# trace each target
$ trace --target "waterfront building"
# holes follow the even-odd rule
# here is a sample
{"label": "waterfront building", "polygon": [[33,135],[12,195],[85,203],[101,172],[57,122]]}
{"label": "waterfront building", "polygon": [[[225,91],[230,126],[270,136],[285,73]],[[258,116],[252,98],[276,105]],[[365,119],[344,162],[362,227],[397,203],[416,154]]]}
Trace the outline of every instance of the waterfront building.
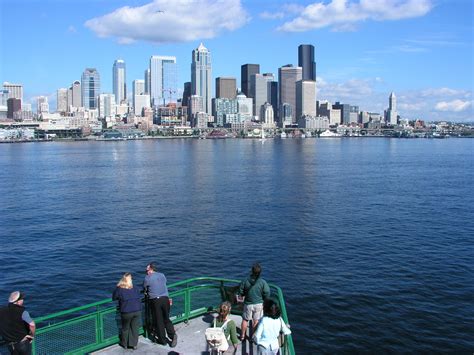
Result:
{"label": "waterfront building", "polygon": [[217,127],[223,127],[226,123],[225,117],[229,114],[237,114],[238,110],[237,100],[229,98],[216,98],[212,100],[213,102],[213,110],[214,122]]}
{"label": "waterfront building", "polygon": [[274,115],[274,111],[272,106],[268,101],[261,106],[261,111],[260,118],[261,116],[262,127],[269,128],[275,128]]}
{"label": "waterfront building", "polygon": [[126,87],[126,68],[125,61],[121,59],[116,59],[113,65],[113,92],[115,96],[116,104],[119,105],[126,101],[127,96]]}
{"label": "waterfront building", "polygon": [[253,117],[253,99],[251,98],[245,97],[247,96],[243,93],[239,93],[236,97],[237,105],[237,118],[239,123],[241,123],[247,121],[251,121]]}
{"label": "waterfront building", "polygon": [[37,111],[38,116],[44,113],[49,113],[49,107],[48,98],[45,96],[38,96],[37,99]]}
{"label": "waterfront building", "polygon": [[172,103],[165,106],[158,107],[156,118],[156,124],[164,126],[185,126],[187,120],[188,114],[186,106],[179,106],[175,103]]}
{"label": "waterfront building", "polygon": [[203,104],[203,111],[210,115],[212,111],[212,67],[210,51],[201,43],[196,49],[192,51],[191,76],[191,94],[201,96]]}
{"label": "waterfront building", "polygon": [[329,129],[329,118],[324,116],[314,117],[315,116],[303,115],[298,121],[298,127],[300,128],[316,130],[324,130]]}
{"label": "waterfront building", "polygon": [[393,125],[397,125],[397,116],[398,118],[397,107],[396,97],[394,93],[395,92],[392,92],[389,97],[389,107],[385,112],[385,120],[387,124]]}
{"label": "waterfront building", "polygon": [[15,113],[21,111],[21,99],[17,98],[8,98],[7,101],[7,118],[13,119]]}
{"label": "waterfront building", "polygon": [[111,117],[115,117],[116,113],[116,102],[115,95],[113,94],[100,94],[99,97],[99,117],[104,118]]}
{"label": "waterfront building", "polygon": [[8,92],[7,99],[14,98],[23,101],[23,85],[6,82],[3,82],[3,91],[7,90]]}
{"label": "waterfront building", "polygon": [[359,116],[359,107],[357,106],[353,106],[351,105],[349,109],[349,123],[360,123],[358,122]]}
{"label": "waterfront building", "polygon": [[300,80],[296,82],[296,117],[299,121],[299,119],[304,116],[309,116],[316,117],[316,82],[308,80]]}
{"label": "waterfront building", "polygon": [[309,44],[303,45],[303,44],[298,47],[298,66],[302,68],[302,80],[316,81],[316,66],[314,52],[314,46]]}
{"label": "waterfront building", "polygon": [[57,107],[56,111],[61,112],[67,112],[68,106],[68,89],[66,88],[61,88],[57,90]]}
{"label": "waterfront building", "polygon": [[193,122],[193,127],[200,129],[203,129],[208,128],[208,123],[210,119],[210,117],[212,116],[205,112],[198,112],[194,115]]}
{"label": "waterfront building", "polygon": [[241,90],[244,95],[248,98],[253,98],[253,96],[251,96],[251,87],[250,89],[251,81],[251,77],[256,74],[260,74],[260,68],[259,64],[245,64],[241,66]]}
{"label": "waterfront building", "polygon": [[177,65],[175,56],[152,56],[150,59],[150,94],[152,106],[157,106],[166,105],[167,103],[176,102],[177,86]]}
{"label": "waterfront building", "polygon": [[272,99],[272,82],[274,81],[274,77],[272,73],[265,73],[263,74],[256,74],[251,76],[250,80],[251,82],[250,87],[251,97],[253,98],[254,102],[253,112],[255,116],[258,116],[259,121],[262,121],[261,111],[261,107],[267,102],[271,103]]}
{"label": "waterfront building", "polygon": [[292,125],[293,123],[292,118],[293,120],[293,107],[288,103],[283,103],[280,110],[280,123],[281,127],[287,127]]}
{"label": "waterfront building", "polygon": [[86,109],[98,109],[98,97],[100,93],[100,76],[98,71],[94,68],[86,68],[82,75],[81,82],[82,96],[81,94],[82,102],[82,106]]}
{"label": "waterfront building", "polygon": [[[296,123],[296,115],[294,115],[296,107],[296,82],[302,80],[302,67],[295,67],[290,64],[279,68],[279,105],[281,108],[285,104],[291,105],[291,119],[292,123]],[[287,110],[286,115],[290,112]]]}
{"label": "waterfront building", "polygon": [[317,108],[317,116],[326,117],[327,117],[329,121],[329,125],[334,126],[341,124],[341,111],[342,110],[333,108],[333,105],[328,101],[323,101],[318,103]]}
{"label": "waterfront building", "polygon": [[341,104],[340,102],[336,102],[333,106],[333,108],[341,111],[341,124],[349,124],[350,122],[350,105],[348,104]]}
{"label": "waterfront building", "polygon": [[224,98],[235,99],[237,92],[236,82],[236,78],[232,77],[219,77],[217,78],[216,79],[216,98]]}

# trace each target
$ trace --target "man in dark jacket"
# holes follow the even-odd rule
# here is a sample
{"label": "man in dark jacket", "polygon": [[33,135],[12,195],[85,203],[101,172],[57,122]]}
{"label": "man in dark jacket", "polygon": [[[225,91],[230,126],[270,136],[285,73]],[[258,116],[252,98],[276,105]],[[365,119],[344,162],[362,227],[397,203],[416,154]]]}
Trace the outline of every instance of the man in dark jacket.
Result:
{"label": "man in dark jacket", "polygon": [[[263,314],[263,300],[270,297],[270,289],[266,281],[260,277],[262,269],[259,263],[255,263],[252,267],[251,274],[247,279],[241,282],[238,293],[242,296],[245,296],[241,327],[241,341],[245,340],[245,338],[249,320],[252,320],[252,324],[253,330],[255,330],[259,321]],[[251,334],[249,334],[249,338],[251,338]]]}
{"label": "man in dark jacket", "polygon": [[31,343],[34,337],[35,330],[36,328],[35,323],[23,306],[23,302],[24,295],[19,291],[15,291],[10,294],[8,305],[0,308],[0,334],[4,340],[8,343],[8,348],[11,354],[27,355],[31,354]]}

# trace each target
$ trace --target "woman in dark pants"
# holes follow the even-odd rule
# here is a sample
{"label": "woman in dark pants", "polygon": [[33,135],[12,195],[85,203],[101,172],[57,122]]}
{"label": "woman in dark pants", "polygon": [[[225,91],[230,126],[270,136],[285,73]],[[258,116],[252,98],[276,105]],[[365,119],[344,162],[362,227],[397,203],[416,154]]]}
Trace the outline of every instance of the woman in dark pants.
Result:
{"label": "woman in dark pants", "polygon": [[118,301],[121,314],[121,318],[122,328],[120,345],[124,348],[130,348],[137,349],[141,312],[141,298],[140,291],[138,287],[133,286],[132,277],[131,273],[125,273],[119,282],[111,298]]}

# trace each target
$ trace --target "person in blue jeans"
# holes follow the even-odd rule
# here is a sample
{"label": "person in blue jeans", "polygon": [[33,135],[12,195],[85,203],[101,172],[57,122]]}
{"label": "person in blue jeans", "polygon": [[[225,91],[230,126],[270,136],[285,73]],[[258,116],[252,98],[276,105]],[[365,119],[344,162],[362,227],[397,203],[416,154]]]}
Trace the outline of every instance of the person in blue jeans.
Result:
{"label": "person in blue jeans", "polygon": [[118,301],[121,315],[121,320],[122,328],[120,341],[120,345],[125,349],[130,348],[136,350],[138,345],[139,332],[141,313],[141,300],[140,289],[133,285],[132,276],[130,273],[125,273],[122,277],[113,293],[112,299]]}

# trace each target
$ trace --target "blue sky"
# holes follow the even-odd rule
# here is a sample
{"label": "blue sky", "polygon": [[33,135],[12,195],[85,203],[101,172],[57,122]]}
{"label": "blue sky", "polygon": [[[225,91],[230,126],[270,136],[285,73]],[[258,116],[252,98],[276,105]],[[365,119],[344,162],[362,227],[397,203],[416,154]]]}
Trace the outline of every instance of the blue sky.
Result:
{"label": "blue sky", "polygon": [[142,79],[151,55],[173,55],[177,57],[180,84],[190,80],[191,51],[202,41],[212,54],[214,76],[234,76],[240,81],[240,65],[247,63],[260,63],[262,72],[278,73],[278,67],[287,64],[297,64],[297,46],[302,43],[315,45],[318,82],[318,98],[359,105],[361,110],[381,112],[388,106],[388,96],[392,90],[397,94],[399,111],[403,117],[436,120],[474,121],[473,0],[335,0],[330,1],[194,0],[2,0],[0,4],[0,80],[24,84],[25,100],[34,103],[37,95],[50,96],[51,106],[55,107],[55,93],[58,88],[67,87],[75,80],[79,80],[85,67],[95,67],[100,72],[103,92],[112,92],[112,67],[114,60],[120,58],[126,61],[128,87],[134,79]]}

